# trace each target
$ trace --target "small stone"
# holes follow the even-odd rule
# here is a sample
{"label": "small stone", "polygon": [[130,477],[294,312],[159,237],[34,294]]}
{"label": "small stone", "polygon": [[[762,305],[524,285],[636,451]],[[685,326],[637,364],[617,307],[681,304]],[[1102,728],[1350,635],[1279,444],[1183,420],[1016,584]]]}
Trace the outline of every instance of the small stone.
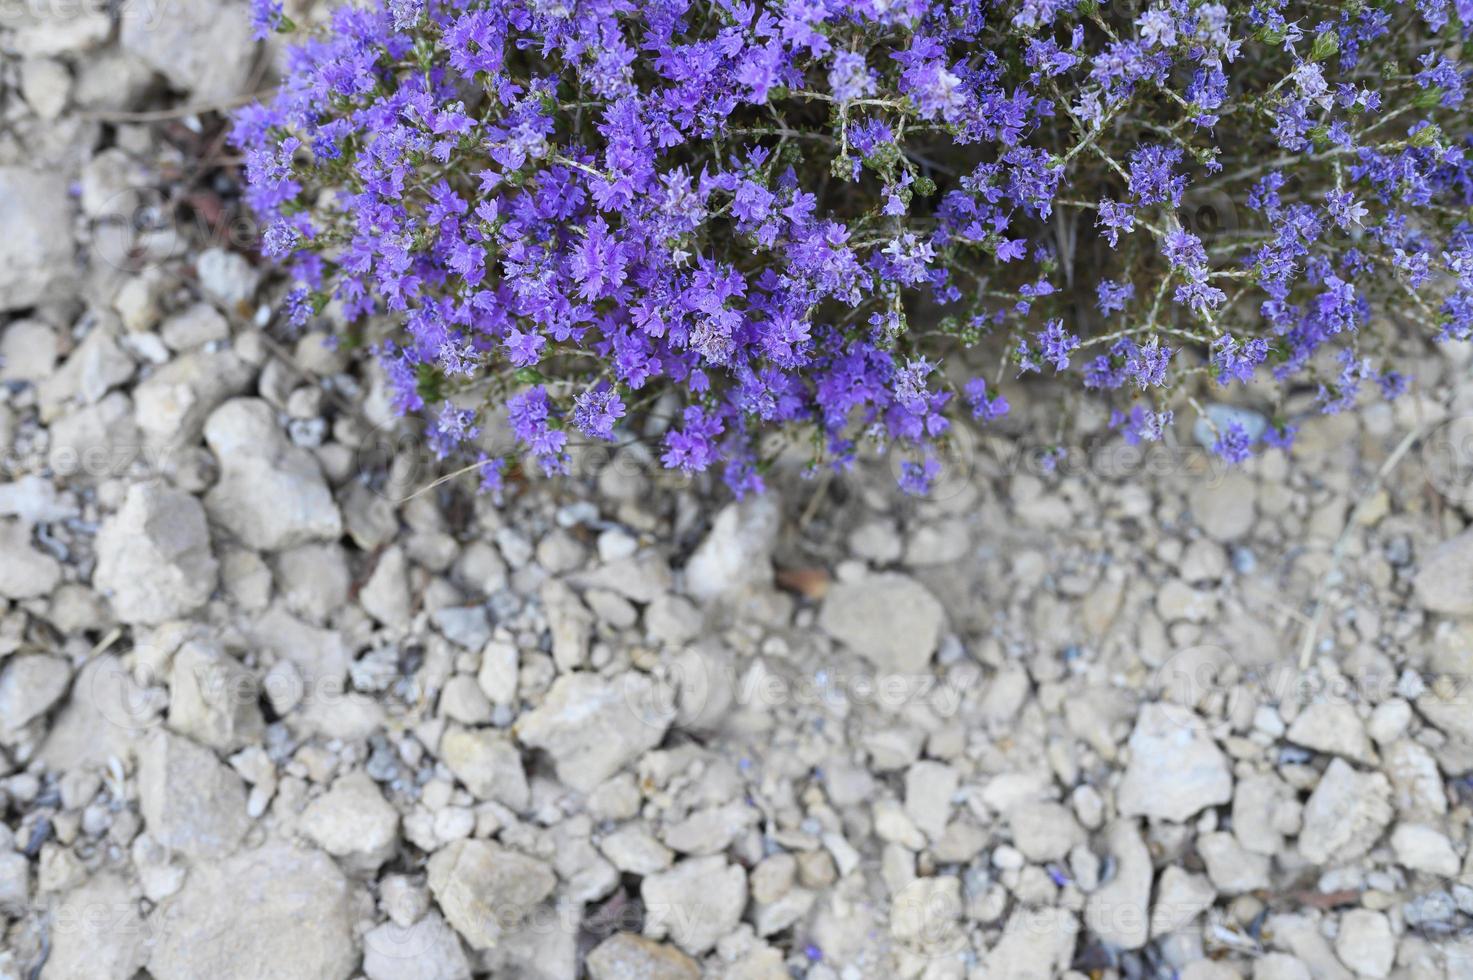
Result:
{"label": "small stone", "polygon": [[516,647],[512,644],[500,641],[492,641],[484,648],[476,679],[478,685],[489,700],[495,705],[510,705],[516,702],[519,682],[519,655]]}
{"label": "small stone", "polygon": [[216,341],[229,339],[229,326],[224,317],[208,303],[197,303],[164,321],[160,329],[160,335],[167,346],[175,351],[184,351]]}
{"label": "small stone", "polygon": [[254,368],[232,351],[200,349],[184,353],[165,364],[138,384],[133,391],[138,427],[144,435],[151,452],[169,457],[181,453],[198,441],[211,414],[224,402],[246,392],[255,373]]}
{"label": "small stone", "polygon": [[355,906],[348,881],[326,854],[274,841],[219,861],[202,862],[191,868],[182,891],[159,907],[147,922],[157,940],[148,963],[148,974],[158,980],[260,980],[347,980],[355,970],[360,956],[354,940]]}
{"label": "small stone", "polygon": [[905,783],[905,810],[917,827],[935,841],[942,837],[949,822],[954,797],[960,782],[959,774],[951,765],[924,759],[912,765],[907,771]]}
{"label": "small stone", "polygon": [[28,599],[46,595],[56,588],[62,577],[61,566],[57,559],[31,546],[31,529],[20,522],[0,520],[0,598],[17,599]]}
{"label": "small stone", "polygon": [[428,863],[429,887],[446,919],[474,949],[483,950],[495,947],[505,931],[516,926],[553,891],[558,880],[546,863],[483,840],[460,840],[432,854]]}
{"label": "small stone", "polygon": [[586,673],[565,674],[557,679],[540,706],[520,718],[516,726],[516,736],[524,745],[548,751],[561,781],[582,792],[589,792],[632,760],[660,743],[675,714],[669,698],[662,695],[654,680],[639,672],[628,672],[609,679]]}
{"label": "small stone", "polygon": [[168,723],[170,728],[221,752],[230,752],[260,739],[265,731],[259,704],[259,687],[253,674],[213,644],[202,641],[189,641],[175,654],[171,669]]}
{"label": "small stone", "polygon": [[494,716],[491,703],[473,678],[464,674],[458,674],[448,680],[441,693],[438,708],[440,714],[453,721],[472,726],[489,724]]}
{"label": "small stone", "polygon": [[120,41],[123,49],[141,58],[169,80],[172,86],[205,102],[238,97],[248,84],[256,53],[249,5],[225,0],[201,0],[178,8],[160,8],[147,4],[130,4],[121,9]]}
{"label": "small stone", "polygon": [[58,340],[56,331],[49,325],[37,320],[15,320],[8,324],[5,331],[0,334],[0,381],[21,381],[35,383],[43,381],[52,375],[58,359]]}
{"label": "small stone", "polygon": [[855,555],[868,561],[873,565],[882,566],[893,563],[901,557],[903,550],[903,543],[894,522],[887,519],[873,519],[859,526],[849,537],[849,546]]}
{"label": "small stone", "polygon": [[643,876],[656,873],[670,867],[674,858],[674,852],[651,834],[647,828],[639,824],[628,824],[607,835],[598,845],[600,850],[619,871]]}
{"label": "small stone", "polygon": [[1252,976],[1253,980],[1312,980],[1313,975],[1309,969],[1301,960],[1287,954],[1271,952],[1256,960],[1254,964]]}
{"label": "small stone", "polygon": [[1257,854],[1271,856],[1277,854],[1283,843],[1284,814],[1291,808],[1297,809],[1292,789],[1275,775],[1254,773],[1238,780],[1232,803],[1232,824],[1234,833],[1243,847]]}
{"label": "small stone", "polygon": [[1237,895],[1269,887],[1270,857],[1245,850],[1233,834],[1224,832],[1215,832],[1201,836],[1197,842],[1198,853],[1203,858],[1213,885],[1224,894]]}
{"label": "small stone", "polygon": [[470,980],[472,973],[470,962],[457,935],[438,914],[431,913],[408,925],[388,921],[379,925],[363,936],[363,972],[368,980]]}
{"label": "small stone", "polygon": [[6,231],[0,238],[0,312],[35,306],[56,297],[75,278],[71,204],[68,198],[67,182],[62,174],[14,167],[0,167],[0,227]]}
{"label": "small stone", "polygon": [[725,851],[738,836],[759,822],[761,813],[745,802],[737,800],[721,805],[698,809],[687,817],[665,829],[661,836],[664,842],[676,851],[685,854],[713,854]]}
{"label": "small stone", "polygon": [[569,672],[586,665],[595,618],[568,585],[560,580],[549,579],[541,586],[540,597],[548,619],[554,661],[561,672]]}
{"label": "small stone", "polygon": [[1193,489],[1189,496],[1189,506],[1198,525],[1214,540],[1225,543],[1231,543],[1244,536],[1251,530],[1256,514],[1257,489],[1253,480],[1238,470],[1227,472],[1218,482],[1204,482]]}
{"label": "small stone", "polygon": [[1153,872],[1151,857],[1135,821],[1121,820],[1112,825],[1108,832],[1108,850],[1115,860],[1115,875],[1090,896],[1086,906],[1085,921],[1088,928],[1107,943],[1129,950],[1142,948],[1150,937],[1151,914],[1149,910]]}
{"label": "small stone", "polygon": [[112,305],[124,328],[131,333],[140,333],[153,330],[161,315],[160,304],[160,285],[158,279],[152,276],[136,276],[124,281],[113,301]]}
{"label": "small stone", "polygon": [[24,855],[10,851],[0,853],[0,913],[17,916],[28,907],[31,899],[30,863]]}
{"label": "small stone", "polygon": [[71,669],[66,660],[46,654],[17,654],[7,659],[0,673],[0,735],[16,732],[33,720],[46,714],[66,693],[71,681]]}
{"label": "small stone", "polygon": [[213,556],[204,509],[196,498],[159,483],[141,483],[132,485],[122,508],[102,525],[96,544],[98,560],[93,585],[110,597],[114,612],[123,623],[154,624],[185,617],[201,607],[214,592],[218,579],[218,564]]}
{"label": "small stone", "polygon": [[1060,804],[1051,802],[1029,802],[1013,807],[1007,815],[1015,847],[1031,861],[1039,863],[1062,860],[1074,846],[1083,842],[1085,835],[1070,811]]}
{"label": "small stone", "polygon": [[56,420],[50,427],[51,440],[46,461],[56,476],[70,478],[74,483],[95,484],[109,478],[122,476],[136,465],[149,462],[144,454],[142,438],[134,421],[132,406],[127,394],[112,392],[95,404],[85,406]]}
{"label": "small stone", "polygon": [[963,909],[960,891],[960,879],[953,875],[917,878],[906,885],[893,897],[890,916],[890,934],[892,938],[919,951],[935,955],[954,951],[962,939],[959,925]]}
{"label": "small stone", "polygon": [[1447,792],[1436,760],[1428,749],[1414,741],[1404,739],[1390,746],[1384,753],[1383,768],[1393,787],[1395,807],[1403,818],[1424,820],[1442,816],[1448,809]]}
{"label": "small stone", "polygon": [[1201,913],[1212,907],[1217,893],[1207,876],[1188,872],[1175,865],[1170,865],[1162,871],[1153,908],[1150,933],[1153,938],[1162,937],[1189,925]]}
{"label": "small stone", "polygon": [[1394,742],[1404,734],[1412,720],[1413,714],[1410,704],[1401,698],[1392,698],[1376,706],[1367,724],[1367,732],[1376,743],[1384,745]]}
{"label": "small stone", "polygon": [[220,480],[204,499],[211,516],[251,548],[267,551],[281,550],[314,541],[336,539],[342,532],[342,519],[314,457],[284,439],[269,404],[256,399],[232,399],[215,410],[205,426],[205,438],[221,464]]}
{"label": "small stone", "polygon": [[1365,909],[1352,909],[1342,916],[1335,942],[1335,952],[1340,961],[1361,976],[1380,980],[1389,976],[1396,955],[1396,940],[1387,917],[1382,913]]}
{"label": "small stone", "polygon": [[442,736],[439,749],[442,760],[477,799],[498,801],[515,811],[522,811],[528,806],[530,794],[520,754],[505,734],[489,729],[468,729],[452,725]]}
{"label": "small stone", "polygon": [[685,592],[699,601],[707,602],[726,592],[750,585],[771,585],[773,575],[772,556],[782,519],[781,503],[775,493],[748,494],[741,502],[728,505],[718,515],[708,535],[691,557],[685,569]]}
{"label": "small stone", "polygon": [[137,893],[116,873],[109,872],[95,876],[57,899],[53,910],[52,945],[40,976],[48,980],[131,980],[142,968],[149,955],[149,932],[140,913]]}
{"label": "small stone", "polygon": [[211,752],[186,738],[158,731],[140,748],[138,780],[140,808],[149,833],[164,846],[196,858],[219,858],[233,851],[252,825],[246,811],[246,793],[242,781]]}
{"label": "small stone", "polygon": [[1435,828],[1424,824],[1402,823],[1397,826],[1391,837],[1391,843],[1399,864],[1410,869],[1444,877],[1453,877],[1459,873],[1462,863],[1449,839]]}
{"label": "small stone", "polygon": [[1371,762],[1375,755],[1363,723],[1351,704],[1341,701],[1318,701],[1306,706],[1290,726],[1287,735],[1289,741],[1322,753],[1342,755],[1354,761]]}
{"label": "small stone", "polygon": [[883,573],[852,582],[839,582],[829,590],[820,611],[818,625],[822,630],[872,663],[878,670],[888,673],[916,674],[928,671],[946,621],[943,606],[929,590],[911,578],[893,573]]}
{"label": "small stone", "polygon": [[409,628],[412,616],[412,601],[408,581],[408,565],[401,547],[395,545],[383,550],[370,577],[358,594],[359,602],[367,613],[385,626],[401,630]]}
{"label": "small stone", "polygon": [[747,900],[747,879],[741,867],[728,864],[723,856],[689,858],[668,870],[643,878],[640,892],[645,910],[645,931],[651,938],[660,939],[668,935],[676,945],[693,956],[700,956],[710,950],[740,922]]}
{"label": "small stone", "polygon": [[1200,623],[1211,619],[1216,610],[1216,600],[1210,592],[1194,589],[1179,579],[1171,579],[1162,584],[1156,595],[1156,611],[1164,621],[1170,623],[1183,621]]}
{"label": "small stone", "polygon": [[1074,913],[1066,909],[1049,907],[1035,908],[1018,907],[1010,916],[1001,937],[986,956],[983,969],[986,980],[1036,980],[1040,978],[1064,976],[1073,960],[1080,925]]}
{"label": "small stone", "polygon": [[491,628],[485,606],[452,606],[435,609],[430,619],[445,637],[465,649],[480,650],[490,640]]}
{"label": "small stone", "polygon": [[1469,529],[1437,546],[1428,554],[1422,557],[1413,583],[1415,600],[1427,611],[1444,615],[1464,617],[1473,616],[1473,529]]}
{"label": "small stone", "polygon": [[1227,759],[1206,732],[1205,724],[1196,714],[1180,706],[1153,702],[1142,706],[1129,742],[1130,760],[1116,795],[1121,815],[1140,815],[1181,823],[1208,806],[1216,806],[1232,800],[1233,782]]}
{"label": "small stone", "polygon": [[677,949],[632,933],[617,933],[604,941],[588,955],[586,965],[591,980],[699,980],[701,972],[696,962]]}
{"label": "small stone", "polygon": [[683,597],[673,593],[656,599],[645,611],[644,622],[649,638],[668,647],[677,647],[690,641],[700,634],[704,620],[702,612],[692,603]]}
{"label": "small stone", "polygon": [[379,881],[379,904],[393,923],[402,927],[407,927],[419,921],[429,911],[431,899],[427,888],[405,874],[389,874]]}
{"label": "small stone", "polygon": [[186,875],[186,869],[182,864],[172,861],[169,850],[145,833],[135,838],[131,847],[131,854],[144,896],[153,902],[157,903],[177,893],[182,886]]}
{"label": "small stone", "polygon": [[384,798],[378,786],[365,772],[354,771],[336,781],[330,790],[310,803],[300,818],[302,831],[327,853],[344,860],[348,866],[357,870],[376,870],[396,852],[399,821],[398,813]]}
{"label": "small stone", "polygon": [[346,604],[352,580],[344,550],[336,544],[313,543],[286,550],[275,557],[277,591],[288,608],[308,621],[320,624],[325,622]]}
{"label": "small stone", "polygon": [[1379,773],[1361,774],[1342,759],[1336,758],[1330,763],[1304,808],[1303,825],[1297,846],[1302,856],[1312,864],[1343,864],[1363,855],[1373,846],[1392,817],[1391,788],[1385,776]]}

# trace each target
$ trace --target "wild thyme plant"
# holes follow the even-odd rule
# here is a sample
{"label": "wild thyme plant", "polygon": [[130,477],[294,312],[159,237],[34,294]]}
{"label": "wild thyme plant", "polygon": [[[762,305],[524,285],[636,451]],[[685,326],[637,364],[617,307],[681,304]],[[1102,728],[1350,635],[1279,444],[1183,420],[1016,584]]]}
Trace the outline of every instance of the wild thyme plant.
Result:
{"label": "wild thyme plant", "polygon": [[[902,487],[922,493],[937,473],[936,450],[959,415],[986,422],[1008,411],[997,379],[1027,373],[1067,373],[1112,405],[1112,422],[1129,441],[1160,439],[1190,383],[1309,385],[1324,413],[1350,406],[1364,389],[1394,397],[1407,383],[1386,361],[1393,345],[1473,334],[1473,186],[1466,95],[1473,0],[1221,3],[988,0],[381,0],[342,7],[294,49],[278,96],[239,113],[234,138],[246,154],[250,203],[268,223],[264,248],[296,277],[282,316],[299,329],[336,302],[349,340],[372,343],[402,412],[425,412],[438,454],[471,453],[493,410],[504,409],[519,450],[550,473],[568,468],[570,438],[612,440],[658,402],[675,416],[663,435],[663,465],[691,472],[718,467],[735,493],[761,488],[767,434],[784,430],[812,440],[815,465],[847,465],[866,440],[903,454]],[[1216,452],[1238,461],[1253,451],[1251,435],[1233,423],[1219,431]],[[496,491],[512,458],[479,456],[484,485]],[[277,2],[257,2],[260,31],[290,29]],[[390,337],[363,337],[365,318],[383,313],[401,327]],[[1196,218],[1206,203],[1228,221],[1210,230]],[[1264,441],[1293,437],[1280,418]]]}

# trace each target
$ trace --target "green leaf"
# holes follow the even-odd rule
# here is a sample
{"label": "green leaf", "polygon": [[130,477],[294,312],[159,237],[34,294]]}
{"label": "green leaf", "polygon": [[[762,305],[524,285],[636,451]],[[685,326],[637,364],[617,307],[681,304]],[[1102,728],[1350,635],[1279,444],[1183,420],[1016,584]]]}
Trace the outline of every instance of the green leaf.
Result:
{"label": "green leaf", "polygon": [[1321,61],[1328,58],[1339,50],[1339,41],[1336,33],[1328,30],[1316,35],[1311,51],[1311,61]]}
{"label": "green leaf", "polygon": [[432,364],[422,363],[416,367],[416,391],[426,404],[431,404],[444,400],[444,378],[440,371]]}
{"label": "green leaf", "polygon": [[1438,106],[1445,92],[1442,88],[1434,86],[1417,93],[1412,100],[1415,107],[1422,110],[1427,110]]}

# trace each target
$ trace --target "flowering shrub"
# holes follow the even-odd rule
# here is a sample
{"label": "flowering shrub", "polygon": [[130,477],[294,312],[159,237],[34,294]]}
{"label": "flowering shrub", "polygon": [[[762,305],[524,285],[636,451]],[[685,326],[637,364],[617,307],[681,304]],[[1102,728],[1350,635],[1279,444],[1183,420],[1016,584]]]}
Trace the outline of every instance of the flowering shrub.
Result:
{"label": "flowering shrub", "polygon": [[[1473,0],[1230,3],[1164,0],[1145,5],[1098,0],[378,0],[370,8],[344,6],[289,54],[288,74],[273,103],[240,112],[233,137],[245,153],[251,204],[267,222],[264,249],[296,278],[281,315],[298,328],[337,303],[346,340],[370,344],[387,371],[400,412],[426,412],[437,453],[473,453],[479,433],[502,408],[519,450],[550,473],[567,468],[570,439],[612,440],[652,409],[664,414],[663,464],[691,472],[717,467],[736,493],[758,488],[774,431],[810,440],[815,465],[847,465],[867,440],[905,455],[901,485],[922,492],[937,472],[936,449],[960,416],[986,422],[1009,410],[996,388],[1005,375],[1068,373],[1112,405],[1113,424],[1130,441],[1159,439],[1194,385],[1307,384],[1325,413],[1346,408],[1365,386],[1393,397],[1406,381],[1382,362],[1393,343],[1473,334],[1473,188],[1462,55],[1473,19]],[[1218,433],[1217,452],[1242,460],[1258,440],[1235,422]],[[276,1],[256,0],[259,29],[289,28]],[[494,490],[512,459],[480,456],[482,478]],[[370,314],[391,315],[393,335],[364,336]],[[1262,439],[1282,443],[1293,431],[1279,416]]]}

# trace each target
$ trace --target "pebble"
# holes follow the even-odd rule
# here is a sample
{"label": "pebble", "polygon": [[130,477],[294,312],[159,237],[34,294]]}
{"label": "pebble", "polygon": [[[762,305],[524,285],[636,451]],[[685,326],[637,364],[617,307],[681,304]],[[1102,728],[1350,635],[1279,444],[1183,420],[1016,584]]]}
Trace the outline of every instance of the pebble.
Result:
{"label": "pebble", "polygon": [[1205,808],[1231,801],[1234,781],[1226,758],[1205,731],[1205,725],[1196,714],[1180,706],[1153,702],[1143,705],[1129,740],[1130,760],[1116,795],[1122,815],[1138,815],[1181,823]]}
{"label": "pebble", "polygon": [[470,980],[472,972],[471,964],[457,935],[438,914],[429,913],[408,926],[391,921],[379,924],[363,936],[363,972],[367,980]]}
{"label": "pebble", "polygon": [[1341,962],[1361,976],[1380,980],[1389,976],[1396,955],[1396,942],[1388,918],[1382,913],[1364,909],[1351,909],[1340,920],[1334,946],[1336,954]]}
{"label": "pebble", "polygon": [[211,414],[205,427],[205,440],[222,464],[219,482],[206,494],[205,504],[212,520],[220,523],[249,547],[265,551],[284,550],[316,540],[334,540],[342,534],[342,518],[314,457],[287,441],[276,424],[272,410],[265,402],[254,399],[234,399],[223,404]]}
{"label": "pebble", "polygon": [[64,659],[46,654],[30,653],[16,655],[7,659],[0,671],[0,736],[18,731],[32,721],[50,711],[66,693],[71,682],[72,673],[70,665]]}
{"label": "pebble", "polygon": [[316,850],[303,849],[278,840],[269,840],[261,847],[191,867],[183,888],[150,917],[147,924],[157,940],[147,963],[149,974],[159,980],[251,980],[268,976],[276,980],[348,980],[360,960],[354,933],[355,912],[351,886],[329,857]]}
{"label": "pebble", "polygon": [[701,972],[696,962],[679,950],[632,933],[618,933],[605,940],[589,953],[586,963],[590,980],[699,980]]}
{"label": "pebble", "polygon": [[741,919],[748,895],[746,874],[740,866],[729,864],[724,856],[691,857],[664,871],[643,878],[639,891],[645,910],[645,934],[654,939],[670,938],[674,944],[692,956],[700,956],[712,949],[720,939],[733,930]]}
{"label": "pebble", "polygon": [[782,513],[780,500],[775,493],[749,494],[740,502],[729,505],[718,514],[709,533],[692,555],[684,570],[685,592],[699,601],[707,602],[726,592],[746,586],[770,585],[773,579],[772,554],[781,525]]}
{"label": "pebble", "polygon": [[28,599],[49,594],[59,583],[62,576],[62,565],[53,557],[33,547],[31,528],[19,522],[0,520],[0,598],[17,599]]}
{"label": "pebble", "polygon": [[1462,862],[1446,835],[1435,828],[1424,824],[1400,823],[1391,834],[1391,844],[1396,856],[1398,863],[1410,869],[1444,877],[1454,877],[1460,872]]}
{"label": "pebble", "polygon": [[194,858],[211,859],[222,857],[234,851],[252,825],[246,811],[246,793],[243,781],[211,752],[184,737],[158,731],[145,741],[139,752],[138,786],[139,802],[145,826],[152,837],[166,847]]}
{"label": "pebble", "polygon": [[1112,825],[1107,834],[1107,850],[1114,861],[1115,875],[1090,896],[1085,911],[1085,925],[1105,942],[1126,950],[1141,949],[1149,939],[1151,920],[1150,906],[1153,869],[1151,857],[1136,821],[1122,820]]}
{"label": "pebble", "polygon": [[35,306],[56,297],[73,278],[74,246],[71,233],[72,218],[66,182],[61,174],[7,166],[0,168],[0,226],[7,231],[0,239],[0,312]]}
{"label": "pebble", "polygon": [[1330,764],[1304,807],[1303,826],[1298,839],[1298,850],[1305,859],[1314,864],[1343,863],[1364,855],[1376,842],[1392,817],[1391,788],[1384,774],[1358,772],[1341,758],[1335,758]]}
{"label": "pebble", "polygon": [[1220,480],[1205,482],[1193,489],[1188,496],[1189,507],[1197,523],[1212,539],[1226,544],[1233,543],[1249,533],[1256,517],[1256,484],[1243,473],[1233,469],[1222,476]]}
{"label": "pebble", "polygon": [[1342,701],[1317,701],[1306,706],[1293,721],[1287,732],[1287,740],[1322,753],[1341,755],[1353,761],[1369,763],[1374,760],[1375,754],[1364,724],[1352,705]]}
{"label": "pebble", "polygon": [[881,573],[855,581],[837,583],[829,590],[821,608],[818,621],[819,628],[863,657],[882,673],[915,674],[929,671],[929,663],[939,643],[946,619],[942,605],[928,589],[913,579],[896,573]]}
{"label": "pebble", "polygon": [[205,604],[216,589],[219,565],[212,552],[204,508],[195,497],[158,483],[139,483],[130,487],[122,509],[105,521],[97,537],[97,565],[93,581],[96,588],[109,597],[115,615],[125,623],[154,624],[186,617]]}
{"label": "pebble", "polygon": [[446,765],[474,796],[483,800],[494,800],[516,811],[526,810],[530,799],[530,793],[520,754],[506,734],[488,729],[473,729],[451,726],[444,732],[439,745],[440,755]]}
{"label": "pebble", "polygon": [[362,771],[354,771],[336,780],[330,790],[311,802],[301,816],[301,830],[322,850],[344,861],[345,865],[356,870],[374,871],[392,857],[397,849],[399,816],[394,807],[385,800],[378,786]]}
{"label": "pebble", "polygon": [[546,863],[492,843],[480,840],[459,840],[431,854],[428,864],[429,887],[446,919],[473,949],[484,950],[496,946],[506,931],[518,925],[556,887],[556,876]]}
{"label": "pebble", "polygon": [[1422,608],[1430,612],[1457,617],[1473,616],[1473,528],[1436,545],[1428,554],[1420,556],[1419,566],[1413,581],[1415,599]]}
{"label": "pebble", "polygon": [[567,674],[558,678],[540,705],[520,718],[515,729],[520,743],[549,752],[561,782],[587,793],[645,751],[659,744],[673,719],[674,709],[658,690],[655,682],[642,674],[631,672],[607,679],[584,673]]}

